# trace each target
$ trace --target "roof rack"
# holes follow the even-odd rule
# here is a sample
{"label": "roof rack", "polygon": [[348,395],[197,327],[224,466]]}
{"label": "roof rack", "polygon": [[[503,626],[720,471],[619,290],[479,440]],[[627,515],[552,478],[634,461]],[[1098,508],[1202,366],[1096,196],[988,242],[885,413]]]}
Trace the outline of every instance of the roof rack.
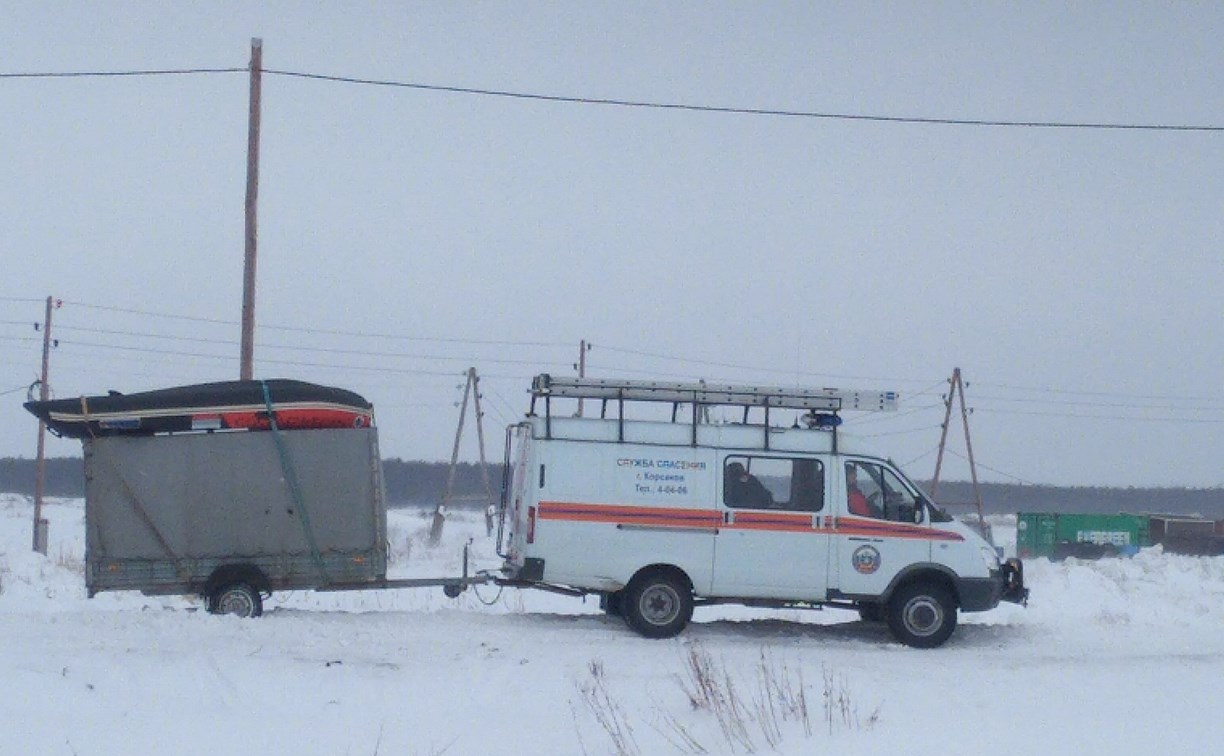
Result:
{"label": "roof rack", "polygon": [[810,389],[719,384],[556,377],[543,373],[534,378],[531,389],[533,398],[542,397],[683,403],[717,406],[761,407],[831,411],[852,410],[892,411],[897,409],[898,393],[891,391],[850,391],[831,388]]}
{"label": "roof rack", "polygon": [[847,391],[830,388],[810,389],[718,384],[559,377],[541,373],[532,380],[530,415],[535,416],[536,400],[542,398],[545,404],[546,438],[552,438],[552,398],[601,400],[600,418],[606,418],[609,401],[617,404],[618,441],[624,441],[624,406],[626,402],[654,402],[671,404],[672,422],[676,422],[680,404],[693,405],[691,443],[696,446],[700,417],[708,415],[700,410],[713,406],[743,407],[743,423],[748,425],[749,411],[756,406],[764,409],[764,448],[769,449],[770,409],[790,409],[809,410],[802,418],[809,428],[832,430],[834,449],[837,443],[836,427],[842,422],[837,413],[843,410],[893,411],[897,409],[898,393],[891,391]]}

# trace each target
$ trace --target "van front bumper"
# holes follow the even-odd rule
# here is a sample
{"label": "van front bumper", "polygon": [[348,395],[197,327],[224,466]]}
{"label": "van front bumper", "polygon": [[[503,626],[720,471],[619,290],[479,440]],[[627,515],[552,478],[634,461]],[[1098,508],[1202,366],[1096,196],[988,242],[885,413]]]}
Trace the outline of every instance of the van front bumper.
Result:
{"label": "van front bumper", "polygon": [[1029,589],[1024,585],[1023,564],[1018,558],[1011,558],[1004,561],[1001,565],[1001,570],[1003,581],[1001,600],[1026,606],[1029,595]]}
{"label": "van front bumper", "polygon": [[956,587],[961,610],[970,612],[991,610],[1002,601],[1026,605],[1029,591],[1024,585],[1022,563],[1016,559],[1008,559],[1000,565],[1000,570],[992,570],[990,576],[985,578],[961,578],[956,580]]}

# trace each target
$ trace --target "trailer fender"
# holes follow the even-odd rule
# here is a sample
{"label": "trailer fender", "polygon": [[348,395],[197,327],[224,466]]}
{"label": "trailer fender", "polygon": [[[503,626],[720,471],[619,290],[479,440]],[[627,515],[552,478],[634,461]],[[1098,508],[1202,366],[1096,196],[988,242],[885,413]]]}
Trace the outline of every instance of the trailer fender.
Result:
{"label": "trailer fender", "polygon": [[217,568],[210,576],[204,586],[202,593],[207,598],[213,596],[215,592],[227,585],[235,583],[246,583],[262,594],[271,594],[270,582],[264,573],[257,566],[250,564],[227,564]]}

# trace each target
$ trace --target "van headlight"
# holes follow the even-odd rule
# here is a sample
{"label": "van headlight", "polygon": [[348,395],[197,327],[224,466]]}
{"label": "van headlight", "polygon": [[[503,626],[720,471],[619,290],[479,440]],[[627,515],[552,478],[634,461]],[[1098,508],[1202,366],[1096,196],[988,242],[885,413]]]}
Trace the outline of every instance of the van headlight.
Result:
{"label": "van headlight", "polygon": [[988,570],[998,571],[1000,567],[999,557],[995,549],[985,546],[981,546],[980,552]]}

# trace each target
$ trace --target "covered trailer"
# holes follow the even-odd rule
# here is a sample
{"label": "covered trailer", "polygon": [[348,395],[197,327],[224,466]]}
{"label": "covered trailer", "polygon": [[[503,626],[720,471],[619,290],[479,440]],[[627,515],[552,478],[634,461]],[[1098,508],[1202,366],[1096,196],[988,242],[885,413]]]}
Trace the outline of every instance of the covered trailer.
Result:
{"label": "covered trailer", "polygon": [[83,439],[86,486],[86,583],[89,595],[112,590],[138,590],[148,594],[201,594],[211,611],[257,616],[262,610],[261,595],[275,590],[386,587],[387,546],[384,496],[376,429],[362,427],[343,429],[199,433],[146,436],[104,436]]}

